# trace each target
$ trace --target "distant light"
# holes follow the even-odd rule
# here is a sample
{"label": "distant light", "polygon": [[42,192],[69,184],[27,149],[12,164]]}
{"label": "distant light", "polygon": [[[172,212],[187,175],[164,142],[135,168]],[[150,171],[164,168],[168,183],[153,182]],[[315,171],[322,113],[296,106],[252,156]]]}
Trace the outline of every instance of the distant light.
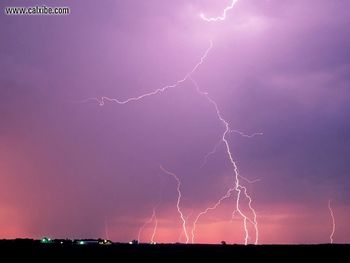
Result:
{"label": "distant light", "polygon": [[40,242],[43,243],[51,243],[52,242],[51,238],[43,237],[45,238],[42,238]]}
{"label": "distant light", "polygon": [[63,241],[61,241],[60,244],[63,244]]}
{"label": "distant light", "polygon": [[85,242],[81,240],[81,242],[80,240],[78,244],[80,245],[84,245],[85,243]]}
{"label": "distant light", "polygon": [[131,241],[128,243],[131,245],[134,243]]}

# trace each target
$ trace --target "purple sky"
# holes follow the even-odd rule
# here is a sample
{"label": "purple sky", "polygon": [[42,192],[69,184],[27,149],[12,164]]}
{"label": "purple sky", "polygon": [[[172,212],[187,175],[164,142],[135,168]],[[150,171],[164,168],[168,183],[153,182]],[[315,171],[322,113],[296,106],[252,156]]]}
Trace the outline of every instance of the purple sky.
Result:
{"label": "purple sky", "polygon": [[[138,102],[122,105],[107,103],[102,107],[92,101],[85,103],[75,103],[87,98],[106,96],[122,100],[155,90],[183,78],[199,60],[212,40],[213,47],[205,61],[193,75],[200,87],[216,101],[223,115],[233,128],[247,133],[264,132],[263,136],[248,139],[232,133],[229,138],[231,148],[242,175],[252,180],[262,179],[252,185],[244,182],[253,198],[260,228],[260,243],[328,243],[332,225],[327,205],[331,198],[337,226],[334,238],[335,242],[350,242],[350,121],[350,0],[240,0],[222,23],[208,23],[200,19],[199,13],[217,17],[230,2],[225,0],[180,0],[174,1],[152,0],[58,1],[4,1],[0,2],[0,173],[0,238],[53,236],[58,237],[108,237],[116,241],[128,241],[137,237],[138,229],[152,213],[153,206],[161,200],[157,213],[160,228],[155,239],[161,242],[175,242],[179,240],[181,220],[176,212],[176,185],[174,180],[159,169],[160,164],[178,175],[182,182],[182,206],[190,226],[196,214],[217,201],[232,184],[232,170],[222,145],[209,158],[206,166],[200,168],[204,157],[220,139],[223,129],[211,105],[197,93],[189,80],[176,88]],[[196,238],[197,242],[243,242],[242,221],[238,216],[230,222],[235,201],[234,197],[201,219]],[[28,6],[41,4],[71,7],[71,14],[67,16],[6,16],[3,11],[5,6]],[[148,240],[148,227],[141,238]]]}

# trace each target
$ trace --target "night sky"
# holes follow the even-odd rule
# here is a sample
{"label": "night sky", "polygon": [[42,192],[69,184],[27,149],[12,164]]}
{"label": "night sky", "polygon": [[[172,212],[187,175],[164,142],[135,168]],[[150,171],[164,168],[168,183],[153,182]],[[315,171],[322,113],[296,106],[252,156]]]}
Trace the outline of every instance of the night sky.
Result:
{"label": "night sky", "polygon": [[[150,92],[183,79],[200,60],[212,41],[213,45],[205,60],[191,76],[215,101],[231,128],[248,134],[263,133],[250,139],[231,132],[227,138],[241,175],[255,183],[239,180],[248,189],[259,225],[259,243],[329,243],[333,224],[327,204],[331,200],[336,223],[334,242],[350,242],[350,29],[350,0],[240,0],[227,14],[226,20],[217,23],[202,21],[200,14],[215,17],[221,15],[229,0],[196,0],[14,1],[2,0],[0,7],[0,238],[32,237],[79,238],[105,238],[125,242],[137,238],[139,229],[151,216],[155,205],[158,225],[155,237],[156,242],[185,242],[177,207],[177,181],[160,169],[160,165],[178,176],[181,181],[181,206],[190,234],[193,221],[200,212],[216,203],[234,183],[234,173],[223,144],[219,144],[203,167],[205,157],[221,139],[224,129],[212,105],[196,92],[196,88],[190,79],[162,93],[123,105],[106,101],[102,107],[95,98],[107,97],[123,100]],[[197,225],[195,242],[203,243],[244,243],[243,219],[236,213],[232,219],[237,195],[233,194],[216,209],[201,217]],[[4,13],[5,6],[34,6],[43,4],[54,6],[69,6],[72,14],[64,16],[9,16]],[[141,241],[149,243],[154,225],[153,221],[141,232]],[[247,210],[246,201],[241,208]]]}

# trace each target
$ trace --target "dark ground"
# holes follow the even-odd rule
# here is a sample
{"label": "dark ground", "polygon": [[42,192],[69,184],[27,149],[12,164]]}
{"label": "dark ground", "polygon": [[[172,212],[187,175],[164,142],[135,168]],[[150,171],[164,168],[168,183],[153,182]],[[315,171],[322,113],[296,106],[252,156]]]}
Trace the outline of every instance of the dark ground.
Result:
{"label": "dark ground", "polygon": [[339,260],[348,262],[350,255],[350,245],[259,245],[255,246],[251,245],[246,246],[240,245],[194,245],[172,244],[159,244],[155,245],[143,244],[124,244],[116,243],[109,245],[88,244],[82,245],[70,242],[61,242],[43,244],[39,241],[33,240],[0,240],[0,262],[3,259],[12,259],[39,260],[52,261],[78,259],[80,263],[84,259],[87,263],[92,260],[100,262],[103,260],[128,262],[126,261],[141,260],[149,262],[149,259],[157,259],[163,262],[180,262],[187,259],[199,259],[208,262],[215,262],[224,261],[237,262],[237,259],[281,259],[302,260],[308,258],[324,260],[332,259],[331,263]]}

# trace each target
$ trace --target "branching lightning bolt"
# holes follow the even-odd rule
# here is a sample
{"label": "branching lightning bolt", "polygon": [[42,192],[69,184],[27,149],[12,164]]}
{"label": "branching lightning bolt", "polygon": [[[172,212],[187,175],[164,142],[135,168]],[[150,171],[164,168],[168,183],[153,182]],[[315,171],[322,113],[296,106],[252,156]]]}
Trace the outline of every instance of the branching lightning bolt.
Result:
{"label": "branching lightning bolt", "polygon": [[[215,145],[211,151],[207,153],[204,157],[203,164],[202,162],[201,168],[203,168],[206,164],[210,156],[215,154],[218,148],[222,143],[222,142],[221,138]],[[264,134],[261,132],[256,132],[252,134],[247,134],[241,131],[237,130],[230,130],[230,133],[235,133],[241,136],[241,137],[248,138],[253,138],[257,136],[261,136]],[[251,181],[247,180],[249,181],[247,182],[253,182]],[[256,182],[256,180],[253,181]]]}
{"label": "branching lightning bolt", "polygon": [[147,225],[152,223],[153,221],[154,223],[154,225],[150,241],[151,244],[155,244],[155,237],[158,225],[158,220],[156,215],[156,211],[157,209],[160,205],[162,201],[162,191],[160,191],[160,194],[158,203],[154,206],[152,210],[152,214],[150,218],[140,227],[138,234],[138,243],[140,243],[141,234],[144,229],[146,226]]}
{"label": "branching lightning bolt", "polygon": [[[178,241],[179,242],[181,243],[182,238],[184,233],[183,228],[179,236]],[[193,209],[186,217],[186,221],[188,221],[188,219],[189,219],[193,212]]]}
{"label": "branching lightning bolt", "polygon": [[205,215],[207,213],[212,210],[215,210],[222,202],[230,197],[231,197],[232,193],[235,190],[231,188],[230,188],[225,195],[220,198],[213,206],[207,208],[203,211],[198,214],[193,223],[192,227],[191,238],[191,242],[194,243],[195,237],[195,235],[196,225],[201,216]]}
{"label": "branching lightning bolt", "polygon": [[232,0],[231,4],[224,9],[222,14],[221,16],[213,17],[207,17],[203,14],[204,13],[200,14],[201,19],[208,22],[213,22],[224,21],[226,18],[228,10],[229,11],[233,8],[238,1],[239,0]]}
{"label": "branching lightning bolt", "polygon": [[155,241],[155,237],[158,225],[158,220],[156,216],[156,214],[154,211],[154,220],[155,222],[151,237],[151,244],[155,244],[156,243]]}
{"label": "branching lightning bolt", "polygon": [[156,205],[153,209],[152,215],[151,216],[140,228],[138,234],[138,243],[140,243],[141,239],[141,234],[144,229],[147,225],[152,223],[153,221],[155,222],[151,238],[151,243],[154,243],[154,238],[155,236],[158,223],[156,215],[156,210],[157,206]]}
{"label": "branching lightning bolt", "polygon": [[186,220],[184,215],[181,209],[180,205],[182,196],[181,191],[181,182],[177,175],[165,169],[164,167],[160,166],[160,169],[165,173],[171,176],[176,180],[177,184],[177,190],[178,194],[177,203],[177,210],[179,214],[182,221],[182,225],[183,231],[185,235],[186,239],[186,245],[189,241],[189,237],[187,231],[186,224]]}
{"label": "branching lightning bolt", "polygon": [[237,212],[237,210],[234,210],[231,215],[231,221],[232,223]]}
{"label": "branching lightning bolt", "polygon": [[[243,222],[245,235],[245,244],[247,244],[250,237],[247,225],[247,221],[252,221],[255,230],[255,240],[254,244],[258,244],[258,239],[259,233],[256,213],[252,206],[252,200],[251,196],[247,192],[247,188],[240,183],[240,177],[238,167],[233,157],[227,137],[231,130],[230,129],[229,124],[223,117],[220,111],[216,102],[211,98],[207,92],[201,91],[196,81],[192,78],[190,78],[196,88],[198,93],[206,98],[210,104],[212,104],[215,110],[218,119],[222,124],[225,128],[223,133],[221,139],[225,146],[227,155],[230,162],[233,168],[235,181],[234,183],[234,187],[230,188],[226,194],[221,198],[219,200],[214,206],[207,209],[199,214],[199,216],[206,214],[210,210],[215,209],[222,201],[230,196],[233,191],[237,191],[236,207],[237,213],[243,218]],[[248,201],[248,205],[249,209],[253,215],[253,219],[251,220],[242,210],[240,204],[242,193]],[[198,220],[194,221],[197,222]]]}
{"label": "branching lightning bolt", "polygon": [[261,179],[260,178],[254,179],[252,180],[245,177],[241,175],[238,176],[245,181],[250,184],[253,184],[261,181]]}
{"label": "branching lightning bolt", "polygon": [[210,156],[215,154],[219,146],[221,145],[222,141],[221,139],[220,141],[218,141],[211,151],[207,153],[204,157],[203,162],[201,166],[202,169],[206,164],[208,161],[208,159]]}
{"label": "branching lightning bolt", "polygon": [[330,238],[330,243],[333,244],[333,237],[335,232],[336,226],[335,219],[333,211],[331,204],[331,200],[329,200],[328,203],[328,207],[332,221],[332,231],[329,238]]}
{"label": "branching lightning bolt", "polygon": [[151,92],[140,95],[136,97],[132,97],[125,100],[115,99],[117,98],[111,98],[104,96],[100,98],[90,98],[86,99],[80,103],[83,103],[91,101],[97,101],[100,106],[104,105],[106,101],[111,102],[113,102],[122,105],[127,104],[131,102],[134,102],[139,101],[147,97],[153,96],[166,91],[169,89],[178,87],[181,84],[188,80],[197,70],[207,57],[209,53],[213,46],[213,42],[211,40],[208,48],[207,48],[201,57],[199,61],[182,79],[178,80],[173,84],[165,86],[161,88],[159,88]]}
{"label": "branching lightning bolt", "polygon": [[253,138],[257,136],[261,136],[264,134],[261,132],[256,132],[252,134],[247,134],[241,131],[237,130],[231,130],[229,132],[231,133],[235,133],[243,137],[248,138]]}

